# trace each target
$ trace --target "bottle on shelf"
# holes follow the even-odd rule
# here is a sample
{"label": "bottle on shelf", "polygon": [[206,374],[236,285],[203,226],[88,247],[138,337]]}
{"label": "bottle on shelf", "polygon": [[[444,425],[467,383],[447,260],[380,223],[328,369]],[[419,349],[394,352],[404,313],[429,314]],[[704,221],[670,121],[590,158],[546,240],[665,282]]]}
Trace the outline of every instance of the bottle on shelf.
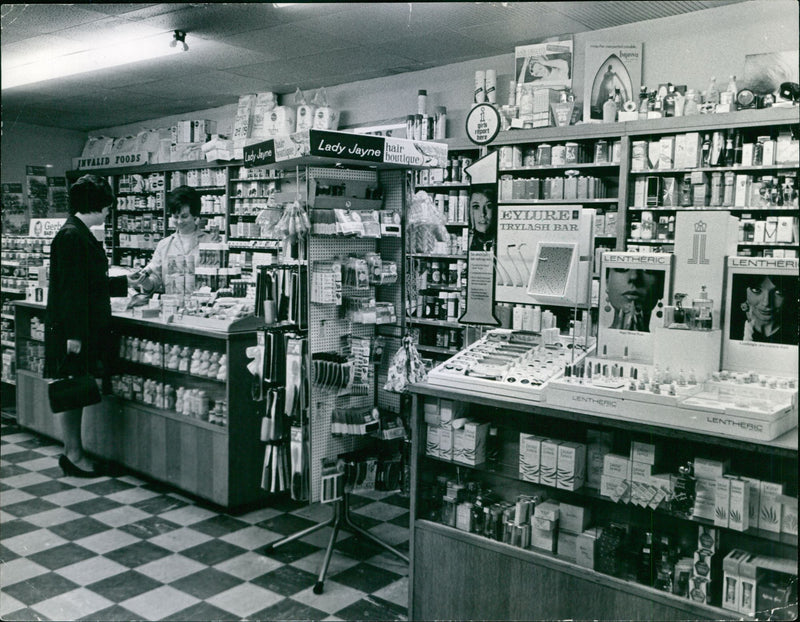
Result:
{"label": "bottle on shelf", "polygon": [[694,328],[697,330],[711,330],[713,327],[713,301],[709,297],[704,284],[698,297],[693,300],[692,305],[694,312]]}
{"label": "bottle on shelf", "polygon": [[710,80],[709,86],[706,94],[705,103],[714,104],[719,104],[719,92],[715,76],[712,76]]}
{"label": "bottle on shelf", "polygon": [[727,87],[727,91],[731,94],[730,97],[732,102],[735,102],[738,91],[736,80],[736,76],[731,74]]}
{"label": "bottle on shelf", "polygon": [[615,101],[615,94],[611,93],[607,100],[603,105],[603,122],[608,123],[615,122],[618,110]]}
{"label": "bottle on shelf", "polygon": [[711,134],[705,133],[703,141],[701,151],[702,156],[701,165],[703,167],[710,167],[712,145]]}

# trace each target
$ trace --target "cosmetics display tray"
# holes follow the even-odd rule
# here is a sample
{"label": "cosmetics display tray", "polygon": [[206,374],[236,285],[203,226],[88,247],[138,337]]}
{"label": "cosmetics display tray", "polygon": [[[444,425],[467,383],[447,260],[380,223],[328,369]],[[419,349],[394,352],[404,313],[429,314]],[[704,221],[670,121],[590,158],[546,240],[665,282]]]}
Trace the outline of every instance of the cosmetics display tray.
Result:
{"label": "cosmetics display tray", "polygon": [[[585,358],[586,353],[573,354],[571,349],[564,347],[553,349],[545,348],[543,357],[551,362],[545,369],[530,366],[533,352],[523,353],[524,343],[510,341],[504,344],[497,342],[490,334],[437,366],[427,374],[427,384],[460,391],[466,394],[487,397],[501,397],[523,402],[537,402],[542,400],[543,391],[549,382],[563,374],[564,366],[578,364]],[[507,354],[508,348],[512,348],[518,355],[517,360],[510,360],[505,364],[491,362]],[[493,334],[506,336],[510,339],[525,340],[526,336],[518,333],[511,337],[511,331],[500,329]],[[527,338],[536,341],[536,333],[529,333]],[[496,377],[486,377],[494,372]],[[538,345],[531,343],[531,350]]]}
{"label": "cosmetics display tray", "polygon": [[770,411],[750,411],[719,403],[713,404],[710,400],[702,399],[703,386],[698,386],[677,396],[659,395],[625,389],[610,389],[587,386],[556,379],[549,383],[544,396],[547,405],[564,408],[600,417],[637,422],[743,440],[772,441],[798,425],[797,408],[790,405]]}

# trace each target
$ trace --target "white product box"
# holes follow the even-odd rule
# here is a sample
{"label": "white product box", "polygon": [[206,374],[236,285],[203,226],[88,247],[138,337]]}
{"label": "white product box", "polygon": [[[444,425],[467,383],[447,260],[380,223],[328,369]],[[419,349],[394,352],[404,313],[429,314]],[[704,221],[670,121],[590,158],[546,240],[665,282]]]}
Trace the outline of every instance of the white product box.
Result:
{"label": "white product box", "polygon": [[795,241],[795,235],[794,231],[796,227],[796,218],[791,216],[779,216],[778,220],[777,241],[790,243]]}
{"label": "white product box", "polygon": [[765,239],[766,222],[762,220],[756,220],[754,224],[753,233],[753,243],[763,243]]}
{"label": "white product box", "polygon": [[559,503],[551,501],[546,501],[537,505],[534,512],[534,516],[537,517],[554,522],[559,520],[560,516],[560,507]]}
{"label": "white product box", "polygon": [[426,448],[426,454],[435,457],[439,457],[439,448],[440,442],[439,427],[437,426],[427,425]]}
{"label": "white product box", "polygon": [[647,463],[635,461],[631,461],[631,482],[650,483],[652,474],[652,465]]}
{"label": "white product box", "polygon": [[556,526],[556,521],[551,520],[537,516],[533,516],[531,520],[531,524],[533,528],[543,531],[551,531],[555,530]]}
{"label": "white product box", "polygon": [[537,529],[533,526],[531,529],[531,546],[549,551],[554,553],[556,542],[556,530],[549,530],[551,531]]}
{"label": "white product box", "polygon": [[734,206],[739,207],[747,207],[749,198],[751,181],[751,176],[746,174],[738,174],[735,179],[734,200]]}
{"label": "white product box", "polygon": [[463,502],[456,507],[456,528],[467,532],[471,531],[472,504],[468,502]]}
{"label": "white product box", "polygon": [[656,445],[652,444],[635,441],[631,442],[630,455],[631,460],[652,465],[655,465],[657,461],[657,450]]}
{"label": "white product box", "polygon": [[590,444],[587,447],[586,486],[596,489],[599,489],[604,466],[604,457],[609,451],[608,447],[604,445]]}
{"label": "white product box", "polygon": [[700,134],[696,132],[690,132],[682,135],[676,139],[674,163],[675,168],[695,168],[699,166],[702,149],[702,138]]}
{"label": "white product box", "polygon": [[730,464],[728,460],[724,461],[720,461],[696,457],[694,460],[694,473],[695,477],[705,479],[715,479],[718,477],[722,477],[728,469]]}
{"label": "white product box", "polygon": [[627,457],[616,454],[609,453],[604,456],[603,475],[624,480],[630,480],[631,474],[631,466],[630,461]]}
{"label": "white product box", "polygon": [[423,404],[423,410],[425,423],[436,426],[440,425],[439,406],[438,398],[426,398]]}
{"label": "white product box", "polygon": [[755,147],[754,143],[744,143],[742,147],[742,159],[741,166],[753,166],[754,147]]}
{"label": "white product box", "polygon": [[770,166],[775,164],[776,150],[776,142],[772,140],[763,141],[762,150],[762,164],[765,166]]}
{"label": "white product box", "polygon": [[572,442],[563,442],[558,447],[557,470],[557,488],[568,490],[577,490],[583,486],[585,479],[586,447],[584,444]]}
{"label": "white product box", "polygon": [[658,168],[661,169],[670,169],[674,168],[674,162],[676,141],[674,136],[665,136],[660,139],[659,161]]}
{"label": "white product box", "polygon": [[785,495],[781,496],[782,509],[781,532],[784,533],[796,536],[798,535],[798,499],[795,497],[789,497]]}
{"label": "white product box", "polygon": [[779,497],[783,494],[783,484],[761,481],[760,488],[759,529],[776,533],[780,533],[782,513],[781,504]]}
{"label": "white product box", "polygon": [[716,488],[716,478],[696,478],[696,490],[695,501],[693,511],[694,516],[710,520],[714,520]]}
{"label": "white product box", "polygon": [[600,494],[617,502],[624,503],[629,503],[631,499],[631,489],[629,483],[626,479],[618,478],[603,474],[601,478],[601,483]]}
{"label": "white product box", "polygon": [[443,425],[439,427],[439,453],[438,451],[439,458],[447,460],[453,460],[454,440],[454,430],[449,424],[447,425]]}
{"label": "white product box", "polygon": [[563,502],[559,504],[559,526],[560,530],[578,534],[582,533],[589,525],[591,517],[591,508],[569,504]]}
{"label": "white product box", "polygon": [[454,434],[453,451],[453,461],[472,465],[476,465],[485,462],[485,455],[489,424],[472,421],[467,421],[462,429],[455,430]]}
{"label": "white product box", "polygon": [[748,482],[738,478],[731,478],[730,483],[729,509],[728,514],[729,528],[739,531],[746,531],[750,525],[749,519],[750,513],[750,486]]}
{"label": "white product box", "polygon": [[740,582],[739,591],[740,597],[738,611],[742,614],[755,617],[757,581],[757,567],[754,561],[756,555],[749,555],[739,561],[739,578]]}
{"label": "white product box", "polygon": [[748,514],[749,528],[759,528],[760,500],[760,487],[761,481],[758,479],[742,476],[740,479],[748,485]]}
{"label": "white product box", "polygon": [[691,576],[689,580],[689,596],[692,601],[700,603],[710,604],[711,600],[711,596],[710,581],[703,577],[695,576]]}
{"label": "white product box", "polygon": [[715,526],[727,528],[729,524],[728,516],[730,503],[730,479],[725,477],[719,477],[715,479],[715,498],[714,521]]}
{"label": "white product box", "polygon": [[557,538],[557,546],[556,550],[559,557],[563,557],[569,561],[575,562],[576,560],[577,534],[561,530],[559,530]]}
{"label": "white product box", "polygon": [[714,527],[703,525],[698,526],[698,549],[707,551],[714,553],[717,551],[719,542],[719,530]]}
{"label": "white product box", "polygon": [[461,417],[465,410],[466,404],[463,402],[456,402],[446,399],[439,399],[439,408],[440,424],[443,425],[451,423],[453,419]]}
{"label": "white product box", "polygon": [[576,564],[587,568],[594,569],[595,565],[595,560],[597,549],[597,543],[599,538],[602,533],[602,528],[596,527],[585,531],[578,535],[576,539]]}
{"label": "white product box", "polygon": [[723,584],[722,607],[729,610],[738,612],[741,598],[741,588],[739,572],[739,566],[741,561],[749,555],[747,552],[740,549],[733,549],[723,560]]}
{"label": "white product box", "polygon": [[558,449],[560,441],[551,439],[542,440],[540,458],[540,484],[556,487],[557,483],[557,471]]}
{"label": "white product box", "polygon": [[519,475],[522,480],[536,483],[540,483],[540,463],[541,443],[545,438],[533,435],[520,433],[520,450]]}

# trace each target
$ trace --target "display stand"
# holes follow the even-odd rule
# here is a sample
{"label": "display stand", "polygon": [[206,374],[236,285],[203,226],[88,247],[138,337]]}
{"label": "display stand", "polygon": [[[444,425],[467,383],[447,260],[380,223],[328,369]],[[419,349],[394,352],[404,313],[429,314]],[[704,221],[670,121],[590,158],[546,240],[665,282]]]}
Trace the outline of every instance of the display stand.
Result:
{"label": "display stand", "polygon": [[325,527],[332,526],[333,528],[326,550],[325,556],[313,589],[315,594],[323,594],[324,583],[335,543],[340,529],[344,528],[357,535],[361,535],[390,552],[404,561],[410,563],[409,558],[401,552],[387,543],[381,540],[353,522],[349,510],[349,493],[345,492],[340,498],[334,501],[332,517],[328,520],[309,527],[270,544],[266,546],[264,550],[267,554],[273,551],[278,547],[313,533]]}

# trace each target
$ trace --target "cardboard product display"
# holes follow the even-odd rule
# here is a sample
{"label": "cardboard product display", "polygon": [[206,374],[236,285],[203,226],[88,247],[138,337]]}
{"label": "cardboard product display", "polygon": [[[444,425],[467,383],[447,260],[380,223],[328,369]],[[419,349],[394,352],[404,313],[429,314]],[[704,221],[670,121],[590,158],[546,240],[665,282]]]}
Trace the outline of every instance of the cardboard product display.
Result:
{"label": "cardboard product display", "polygon": [[798,372],[798,267],[800,263],[796,258],[781,258],[729,257],[726,283],[725,327],[723,337],[723,354],[722,369],[797,378]]}
{"label": "cardboard product display", "polygon": [[627,353],[629,360],[645,363],[653,362],[655,328],[663,324],[663,309],[669,302],[671,295],[671,277],[672,255],[665,253],[644,253],[608,252],[602,254],[597,354],[614,358],[621,358]]}

